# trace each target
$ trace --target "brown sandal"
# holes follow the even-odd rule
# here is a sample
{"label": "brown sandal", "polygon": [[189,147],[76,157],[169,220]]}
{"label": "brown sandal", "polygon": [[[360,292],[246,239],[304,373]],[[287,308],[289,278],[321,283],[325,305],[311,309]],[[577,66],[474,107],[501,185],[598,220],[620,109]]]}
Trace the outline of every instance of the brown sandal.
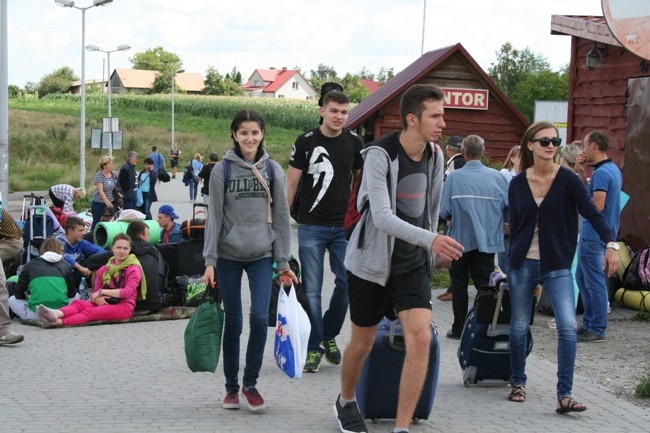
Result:
{"label": "brown sandal", "polygon": [[558,400],[558,406],[556,409],[556,413],[561,414],[572,412],[582,412],[588,409],[584,404],[578,402],[570,396],[566,396]]}
{"label": "brown sandal", "polygon": [[514,402],[522,403],[525,402],[526,398],[526,392],[525,387],[521,386],[514,386],[508,396],[508,400]]}

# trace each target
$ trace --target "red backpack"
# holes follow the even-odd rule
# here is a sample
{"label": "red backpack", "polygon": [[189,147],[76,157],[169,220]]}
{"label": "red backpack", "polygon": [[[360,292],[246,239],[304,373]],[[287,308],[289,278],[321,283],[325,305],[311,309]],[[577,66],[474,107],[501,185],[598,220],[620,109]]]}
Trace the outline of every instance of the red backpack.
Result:
{"label": "red backpack", "polygon": [[[363,170],[363,166],[353,185],[349,198],[343,225],[346,234],[346,238],[349,240],[356,226],[361,219],[363,213],[368,210],[370,205],[368,200],[365,201],[361,209],[357,209],[357,198],[362,178]],[[389,164],[397,157],[399,149],[397,145],[391,140],[390,142],[373,144],[372,146],[378,146],[383,148],[388,152]],[[434,168],[437,160],[437,150],[434,143],[430,143],[433,155]],[[389,193],[391,192],[390,183],[390,170],[387,174],[387,182]],[[361,239],[359,243],[363,243]]]}

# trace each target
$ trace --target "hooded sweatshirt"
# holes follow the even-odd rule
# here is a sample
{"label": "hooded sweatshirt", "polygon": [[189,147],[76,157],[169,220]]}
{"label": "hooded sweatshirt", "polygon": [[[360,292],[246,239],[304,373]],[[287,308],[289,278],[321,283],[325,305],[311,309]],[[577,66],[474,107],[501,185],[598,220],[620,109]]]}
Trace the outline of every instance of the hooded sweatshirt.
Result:
{"label": "hooded sweatshirt", "polygon": [[75,284],[70,265],[64,260],[62,255],[52,252],[47,252],[42,255],[33,259],[23,267],[17,283],[15,294],[16,299],[27,299],[27,292],[29,292],[28,304],[30,311],[35,311],[37,306],[41,304],[54,309],[60,308],[68,304],[70,298],[74,297],[76,292]]}
{"label": "hooded sweatshirt", "polygon": [[274,179],[269,192],[269,183],[265,160],[269,158],[267,151],[254,165],[246,162],[231,149],[222,160],[230,160],[231,168],[229,185],[224,189],[223,161],[217,162],[209,179],[209,206],[212,211],[208,212],[204,249],[203,253],[206,266],[216,266],[217,257],[235,261],[254,261],[271,256],[278,264],[278,268],[287,269],[290,252],[290,218],[286,195],[286,185],[284,169],[273,160]]}

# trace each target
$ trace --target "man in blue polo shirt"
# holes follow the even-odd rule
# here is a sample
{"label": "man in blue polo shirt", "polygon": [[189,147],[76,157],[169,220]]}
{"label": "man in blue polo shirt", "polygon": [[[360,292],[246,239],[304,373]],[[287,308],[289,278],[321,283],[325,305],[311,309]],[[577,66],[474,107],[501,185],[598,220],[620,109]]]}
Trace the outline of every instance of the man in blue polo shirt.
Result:
{"label": "man in blue polo shirt", "polygon": [[[583,217],[578,254],[578,265],[576,273],[576,279],[583,302],[584,312],[582,325],[578,330],[578,341],[585,342],[593,342],[604,341],[608,317],[608,298],[607,279],[603,265],[603,259],[606,248],[618,249],[618,244],[613,242],[606,244],[602,241],[590,223]],[[606,219],[614,236],[618,233],[620,218],[620,196],[622,184],[622,177],[619,169],[607,155],[609,143],[607,135],[600,131],[595,131],[586,135],[582,144],[583,159],[585,164],[593,166],[593,175],[587,186],[587,190],[596,207]]]}
{"label": "man in blue polo shirt", "polygon": [[451,222],[447,234],[463,245],[464,249],[461,259],[451,262],[451,281],[452,303],[454,318],[451,330],[446,334],[447,338],[460,339],[468,309],[468,286],[470,274],[476,288],[488,284],[490,275],[494,269],[495,254],[504,250],[503,233],[504,220],[508,210],[508,182],[504,176],[496,170],[485,166],[481,161],[484,151],[484,140],[476,135],[469,135],[461,142],[461,151],[466,161],[465,166],[450,173],[444,182],[440,210],[440,217]]}

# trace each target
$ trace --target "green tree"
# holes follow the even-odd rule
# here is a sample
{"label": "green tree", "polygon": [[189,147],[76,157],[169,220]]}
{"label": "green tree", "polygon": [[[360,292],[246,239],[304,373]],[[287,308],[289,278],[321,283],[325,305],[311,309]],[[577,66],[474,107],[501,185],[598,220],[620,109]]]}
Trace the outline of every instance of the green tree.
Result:
{"label": "green tree", "polygon": [[39,97],[43,97],[52,93],[69,93],[73,81],[80,80],[73,72],[72,68],[65,66],[67,67],[62,67],[49,74],[43,76],[36,87]]}
{"label": "green tree", "polygon": [[[163,71],[157,73],[151,88],[147,90],[147,94],[164,94],[171,93],[172,81],[175,74],[175,69],[171,70],[167,70]],[[187,93],[175,83],[174,89],[175,93]]]}
{"label": "green tree", "polygon": [[549,63],[543,56],[534,54],[528,47],[523,50],[514,49],[510,42],[506,42],[502,46],[500,50],[496,52],[497,58],[496,63],[492,63],[488,70],[488,74],[506,95],[510,97],[513,93],[517,84],[529,75],[534,75],[544,71],[550,70]]}
{"label": "green tree", "polygon": [[322,86],[325,82],[340,82],[335,69],[331,66],[325,65],[320,63],[316,70],[310,70],[310,76],[309,80],[313,87],[319,92]]}
{"label": "green tree", "polygon": [[394,68],[389,68],[381,67],[376,77],[377,81],[385,82],[389,80],[394,77]]}
{"label": "green tree", "polygon": [[568,97],[568,74],[566,71],[562,72],[556,72],[548,70],[529,75],[516,84],[515,89],[510,98],[512,101],[529,121],[533,121],[535,101],[542,100],[565,101]]}
{"label": "green tree", "polygon": [[12,84],[8,85],[8,98],[11,99],[15,99],[19,98],[23,96],[23,91],[20,87],[16,85]]}
{"label": "green tree", "polygon": [[161,72],[173,72],[182,66],[182,62],[179,56],[171,52],[165,51],[162,46],[156,46],[155,48],[151,48],[143,52],[136,53],[129,60],[133,65],[133,69],[146,70],[153,70]]}
{"label": "green tree", "polygon": [[[244,91],[240,83],[236,82],[231,76],[229,72],[224,78],[215,67],[210,66],[206,72],[205,85],[203,92],[204,94],[213,95],[240,96],[244,94]],[[238,73],[241,79],[239,72],[235,69],[230,73],[234,72],[236,77]]]}
{"label": "green tree", "polygon": [[35,94],[37,90],[38,83],[36,83],[32,81],[27,81],[24,87],[25,94]]}
{"label": "green tree", "polygon": [[364,66],[356,75],[359,79],[370,80],[375,80],[375,74],[374,74]]}

